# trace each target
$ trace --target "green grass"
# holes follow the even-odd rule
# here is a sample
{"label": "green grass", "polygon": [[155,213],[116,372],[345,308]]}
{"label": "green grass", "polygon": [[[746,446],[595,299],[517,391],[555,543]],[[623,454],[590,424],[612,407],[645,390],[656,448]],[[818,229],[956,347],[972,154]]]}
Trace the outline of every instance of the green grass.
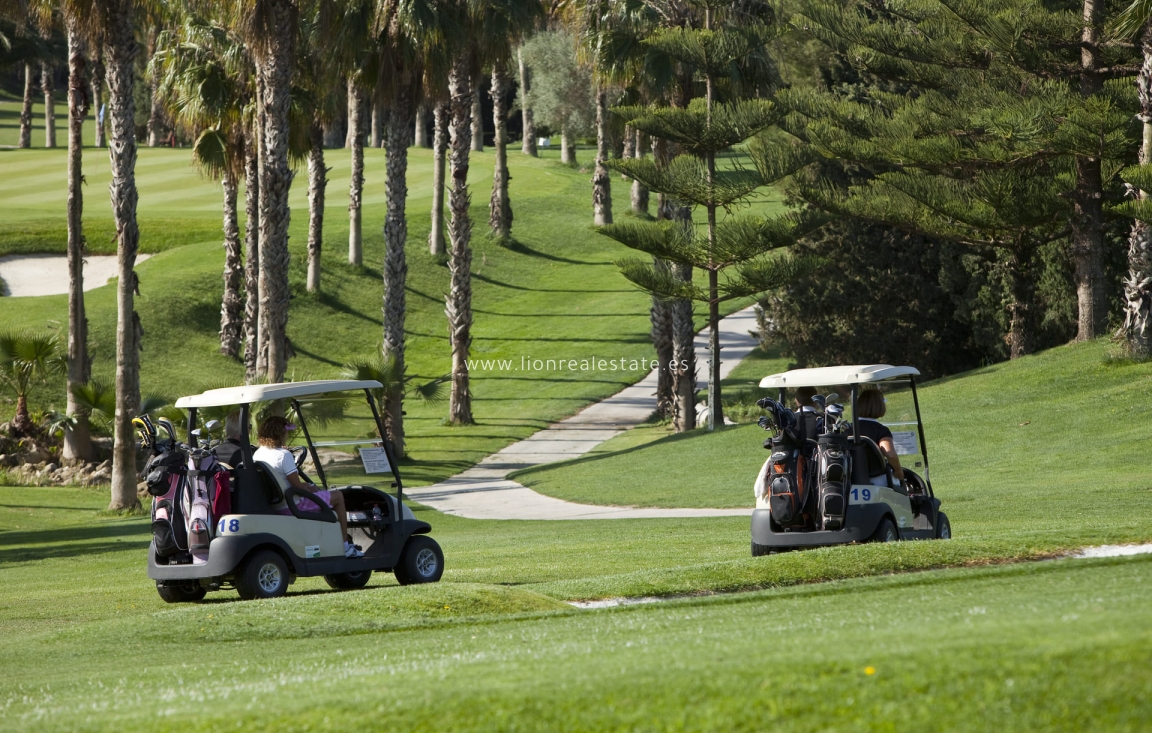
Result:
{"label": "green grass", "polygon": [[[678,574],[709,551],[689,547],[711,532],[722,555],[735,551],[726,521],[614,521],[610,528],[590,522],[481,522],[436,516],[434,533],[445,545],[449,571],[440,585],[401,588],[375,579],[366,591],[321,593],[318,581],[302,578],[285,599],[244,603],[225,593],[195,606],[164,606],[142,573],[146,522],[92,517],[103,497],[85,490],[0,489],[0,570],[8,590],[0,600],[0,667],[0,730],[184,730],[191,720],[201,730],[345,730],[358,727],[415,730],[759,730],[1140,731],[1148,714],[1152,634],[1143,619],[1152,595],[1152,559],[1074,560],[872,577],[599,611],[578,611],[559,601],[574,584],[612,586],[611,573],[639,561]],[[768,576],[789,570],[788,561],[821,556],[852,564],[853,554],[880,560],[954,542],[855,547],[738,561]]]}
{"label": "green grass", "polygon": [[[474,286],[473,359],[511,359],[512,371],[478,368],[471,375],[477,425],[461,429],[442,425],[448,407],[408,401],[406,426],[410,456],[405,479],[412,485],[435,482],[466,468],[481,458],[641,378],[643,370],[520,372],[520,358],[651,357],[647,298],[630,286],[612,262],[626,250],[592,231],[588,173],[558,165],[555,150],[538,159],[510,155],[516,243],[505,247],[484,235],[493,158],[491,151],[473,156]],[[242,366],[217,354],[223,252],[219,242],[220,188],[196,175],[186,150],[141,148],[137,170],[142,251],[161,253],[137,267],[142,289],[136,305],[145,331],[141,378],[143,392],[177,396],[242,378]],[[304,292],[307,212],[303,171],[291,192],[291,282],[293,297],[288,332],[297,355],[288,366],[291,379],[332,378],[348,360],[370,356],[381,344],[381,284],[384,152],[366,150],[367,181],[364,198],[364,268],[346,265],[348,152],[328,150],[329,180],[321,295]],[[410,150],[407,309],[407,357],[409,373],[424,381],[451,372],[443,299],[450,278],[446,267],[426,252],[432,164],[430,150]],[[64,150],[8,150],[0,152],[0,252],[64,252],[65,159]],[[85,225],[92,251],[113,252],[106,150],[86,149]],[[109,378],[114,371],[115,289],[108,285],[86,294],[95,376]],[[66,295],[37,298],[0,298],[0,321],[14,326],[61,327],[66,320]],[[63,408],[63,385],[59,382],[33,393],[33,409]],[[331,437],[360,436],[369,428],[362,414],[359,420],[331,429]],[[618,178],[613,190],[618,216],[627,217],[628,189]]]}

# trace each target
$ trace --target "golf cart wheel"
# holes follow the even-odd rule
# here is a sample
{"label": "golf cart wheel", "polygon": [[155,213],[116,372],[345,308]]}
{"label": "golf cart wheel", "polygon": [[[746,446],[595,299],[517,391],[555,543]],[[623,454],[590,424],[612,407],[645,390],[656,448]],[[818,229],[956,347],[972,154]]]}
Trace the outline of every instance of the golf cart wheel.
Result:
{"label": "golf cart wheel", "polygon": [[939,539],[951,539],[952,537],[950,523],[948,517],[942,512],[938,512],[937,517],[936,537]]}
{"label": "golf cart wheel", "polygon": [[241,599],[248,600],[279,597],[285,595],[289,582],[289,575],[284,559],[276,552],[269,550],[263,550],[255,553],[244,565],[236,578],[235,584]]}
{"label": "golf cart wheel", "polygon": [[372,570],[363,570],[365,571],[327,575],[323,576],[327,584],[332,588],[338,590],[351,590],[363,588],[368,582],[372,574]]}
{"label": "golf cart wheel", "polygon": [[168,585],[162,583],[158,581],[156,585],[159,596],[167,603],[197,602],[203,599],[207,592],[206,588],[202,587],[197,583],[184,583]]}
{"label": "golf cart wheel", "polygon": [[441,548],[432,538],[422,535],[414,535],[407,541],[398,563],[394,570],[395,577],[401,585],[432,583],[440,580],[444,569],[444,560]]}
{"label": "golf cart wheel", "polygon": [[766,556],[772,554],[773,548],[769,546],[759,544],[752,540],[751,545],[751,555],[754,557]]}
{"label": "golf cart wheel", "polygon": [[895,526],[891,519],[885,517],[880,523],[876,530],[870,539],[871,542],[895,542],[899,540],[899,535]]}

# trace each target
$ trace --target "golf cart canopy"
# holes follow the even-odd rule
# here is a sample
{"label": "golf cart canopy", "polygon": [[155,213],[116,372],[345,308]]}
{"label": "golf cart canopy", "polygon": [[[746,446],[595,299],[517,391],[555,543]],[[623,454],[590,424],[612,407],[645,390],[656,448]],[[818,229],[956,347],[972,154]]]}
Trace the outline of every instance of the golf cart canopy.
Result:
{"label": "golf cart canopy", "polygon": [[295,398],[332,392],[353,390],[378,389],[382,387],[380,382],[373,380],[315,380],[285,383],[248,385],[210,390],[198,395],[182,397],[174,404],[178,408],[203,408],[250,404],[256,402]]}
{"label": "golf cart canopy", "polygon": [[839,366],[793,370],[764,377],[759,384],[760,388],[774,388],[781,389],[874,383],[905,376],[917,376],[921,373],[916,368],[909,366],[895,366],[883,364],[867,365]]}

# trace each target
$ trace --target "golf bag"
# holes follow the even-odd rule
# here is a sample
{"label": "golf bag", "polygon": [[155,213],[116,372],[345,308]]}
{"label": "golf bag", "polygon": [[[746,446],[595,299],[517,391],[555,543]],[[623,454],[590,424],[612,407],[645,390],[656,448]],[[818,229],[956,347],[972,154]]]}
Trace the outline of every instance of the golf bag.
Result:
{"label": "golf bag", "polygon": [[187,486],[183,499],[187,528],[188,544],[194,564],[203,564],[207,562],[213,526],[214,504],[222,513],[214,515],[219,516],[230,512],[230,495],[229,476],[210,451],[191,450],[187,464]]}
{"label": "golf bag", "polygon": [[151,514],[154,546],[157,556],[165,560],[174,558],[179,562],[188,560],[179,556],[189,550],[183,498],[186,473],[186,454],[179,450],[167,450],[152,456],[146,467],[146,480],[148,491],[153,497]]}
{"label": "golf bag", "polygon": [[820,526],[826,530],[838,530],[844,527],[850,473],[850,462],[847,439],[842,436],[824,435],[818,439],[815,458],[816,472],[819,482],[817,506]]}

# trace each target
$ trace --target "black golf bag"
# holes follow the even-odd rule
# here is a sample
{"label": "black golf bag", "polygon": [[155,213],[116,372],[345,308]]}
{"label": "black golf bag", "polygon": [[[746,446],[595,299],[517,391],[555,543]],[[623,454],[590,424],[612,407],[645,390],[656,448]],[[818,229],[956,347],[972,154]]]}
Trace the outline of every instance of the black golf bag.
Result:
{"label": "black golf bag", "polygon": [[815,453],[816,475],[818,481],[817,520],[820,528],[827,530],[841,530],[844,525],[851,471],[848,441],[844,435],[821,435],[818,439]]}
{"label": "black golf bag", "polygon": [[146,480],[148,491],[153,497],[151,514],[154,546],[158,557],[166,561],[191,562],[191,557],[188,553],[188,540],[183,498],[187,465],[187,454],[180,450],[166,450],[152,456],[146,467]]}

